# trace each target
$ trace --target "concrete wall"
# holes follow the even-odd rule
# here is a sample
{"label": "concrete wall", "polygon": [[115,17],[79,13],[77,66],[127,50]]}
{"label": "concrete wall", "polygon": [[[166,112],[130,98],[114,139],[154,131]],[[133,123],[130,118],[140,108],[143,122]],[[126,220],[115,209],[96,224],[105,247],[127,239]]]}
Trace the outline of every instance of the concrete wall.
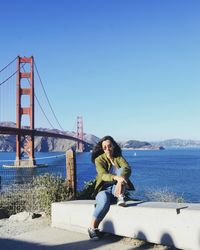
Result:
{"label": "concrete wall", "polygon": [[[130,201],[125,208],[115,205],[111,205],[110,210],[102,222],[100,227],[103,231],[112,233],[118,235],[145,240],[149,242],[168,245],[183,249],[200,250],[200,204],[182,203],[143,202],[136,202]],[[94,201],[82,201],[78,200],[76,201],[72,201],[56,203],[52,203],[52,226],[78,232],[87,233],[87,229],[90,223],[93,210],[94,210]]]}

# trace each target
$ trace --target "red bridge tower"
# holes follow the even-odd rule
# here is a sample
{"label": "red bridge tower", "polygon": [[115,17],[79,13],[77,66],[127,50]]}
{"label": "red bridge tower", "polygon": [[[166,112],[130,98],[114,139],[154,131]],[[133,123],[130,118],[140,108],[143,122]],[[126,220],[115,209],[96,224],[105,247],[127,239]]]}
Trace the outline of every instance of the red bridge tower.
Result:
{"label": "red bridge tower", "polygon": [[[83,120],[81,116],[78,116],[77,119],[77,138],[83,141]],[[83,152],[84,148],[84,144],[81,142],[77,142],[76,147],[76,151],[81,152]]]}
{"label": "red bridge tower", "polygon": [[[32,57],[26,58],[28,57],[23,57],[23,58],[18,56],[17,61],[17,70],[16,93],[16,127],[21,130],[22,126],[22,115],[29,115],[29,123],[28,128],[34,130],[34,58]],[[23,136],[19,134],[16,137],[16,155],[15,166],[35,166],[34,153],[34,135],[28,136]],[[29,96],[28,101],[28,105],[25,107],[22,102],[22,96],[26,96],[25,95]],[[24,69],[24,67],[28,68],[28,72],[21,72],[21,69]],[[25,85],[24,79],[27,80]],[[28,158],[24,158],[25,155]]]}

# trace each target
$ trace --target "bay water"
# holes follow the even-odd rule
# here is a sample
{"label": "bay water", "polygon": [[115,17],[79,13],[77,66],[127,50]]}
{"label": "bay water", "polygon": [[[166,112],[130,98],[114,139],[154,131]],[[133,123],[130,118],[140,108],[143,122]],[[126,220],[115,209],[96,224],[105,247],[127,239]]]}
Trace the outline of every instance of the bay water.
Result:
{"label": "bay water", "polygon": [[[124,156],[132,168],[132,172],[131,179],[136,189],[131,195],[136,199],[145,200],[148,192],[163,190],[174,193],[178,196],[182,196],[186,202],[200,202],[200,189],[199,185],[200,181],[200,148],[193,148],[189,149],[176,149],[154,150],[127,150],[122,151]],[[10,184],[17,181],[21,181],[22,175],[27,176],[34,176],[46,173],[58,174],[60,176],[64,178],[66,177],[66,161],[64,152],[34,153],[38,164],[46,164],[48,166],[31,169],[26,169],[6,168],[2,165],[12,165],[15,158],[15,153],[0,152],[0,167],[1,185]],[[77,167],[77,182],[78,190],[82,189],[85,182],[95,178],[96,174],[96,170],[94,164],[91,163],[91,152],[85,152],[83,153],[77,153],[76,157]],[[20,180],[16,179],[20,176]]]}

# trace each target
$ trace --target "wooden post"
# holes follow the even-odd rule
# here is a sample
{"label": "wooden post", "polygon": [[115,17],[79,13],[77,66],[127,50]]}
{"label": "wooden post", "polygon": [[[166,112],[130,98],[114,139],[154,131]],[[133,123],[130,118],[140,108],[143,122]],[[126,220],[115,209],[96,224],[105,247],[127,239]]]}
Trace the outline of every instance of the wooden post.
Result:
{"label": "wooden post", "polygon": [[77,185],[76,176],[76,155],[74,150],[72,149],[70,149],[66,151],[66,166],[67,182],[72,192],[72,196],[75,200],[76,196]]}

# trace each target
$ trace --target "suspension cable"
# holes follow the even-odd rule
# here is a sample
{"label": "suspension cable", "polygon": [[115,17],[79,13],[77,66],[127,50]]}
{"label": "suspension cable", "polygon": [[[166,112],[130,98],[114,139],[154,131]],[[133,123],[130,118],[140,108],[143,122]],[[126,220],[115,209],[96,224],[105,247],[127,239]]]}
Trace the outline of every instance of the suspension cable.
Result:
{"label": "suspension cable", "polygon": [[13,63],[17,58],[16,56],[14,59],[3,68],[0,70],[0,73]]}
{"label": "suspension cable", "polygon": [[[34,92],[34,95],[39,106],[43,114],[52,128],[54,129],[54,127],[50,121],[45,113],[44,109],[43,109],[41,104],[40,104],[39,100]],[[22,67],[25,73],[24,64]],[[27,77],[27,79],[29,83],[30,86],[30,81]]]}
{"label": "suspension cable", "polygon": [[52,128],[54,129],[54,127],[50,121],[45,113],[45,112],[40,103],[38,98],[37,97],[35,93],[34,94],[34,95],[42,112],[45,117],[49,123]]}
{"label": "suspension cable", "polygon": [[23,67],[25,63],[20,67],[20,69],[17,69],[15,72],[2,82],[0,83],[0,87],[2,85],[15,75],[19,70]]}
{"label": "suspension cable", "polygon": [[41,85],[45,95],[50,108],[52,112],[54,117],[62,131],[64,131],[64,130],[60,124],[57,118],[50,102],[46,92],[43,84],[39,73],[37,67],[36,63],[35,62],[34,60],[34,65],[36,69],[37,74]]}
{"label": "suspension cable", "polygon": [[[43,84],[40,76],[36,65],[35,62],[34,63],[38,77],[42,87],[48,103],[50,108],[52,112],[54,117],[62,131],[64,131],[64,130],[60,124],[56,116],[54,111],[53,110],[52,105],[51,105]],[[25,72],[25,71],[24,67],[25,63],[20,67],[20,69],[18,69],[11,75],[6,79],[0,83],[0,87],[2,85],[15,75],[21,68],[23,68],[24,72]],[[52,128],[54,128],[54,127],[51,122],[50,122],[43,109],[35,93],[34,94],[34,95],[42,112],[46,118]],[[17,56],[15,59],[3,68],[0,72],[1,72],[6,68],[12,63],[16,60]],[[30,80],[29,83],[30,85]]]}
{"label": "suspension cable", "polygon": [[0,87],[2,85],[15,75],[18,71],[18,70],[15,72],[10,76],[2,82],[0,83]]}

